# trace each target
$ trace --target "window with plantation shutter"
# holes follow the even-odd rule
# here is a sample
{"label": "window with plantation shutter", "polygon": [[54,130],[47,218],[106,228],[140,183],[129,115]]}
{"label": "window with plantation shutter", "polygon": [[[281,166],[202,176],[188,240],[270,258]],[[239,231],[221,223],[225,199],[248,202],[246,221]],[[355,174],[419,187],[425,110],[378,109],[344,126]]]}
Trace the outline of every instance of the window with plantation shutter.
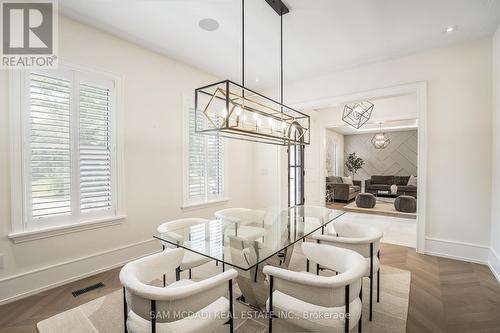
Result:
{"label": "window with plantation shutter", "polygon": [[60,226],[111,219],[117,216],[120,209],[118,197],[118,177],[116,121],[117,103],[117,79],[109,75],[85,70],[79,67],[62,65],[56,70],[31,70],[17,73],[11,77],[11,98],[16,99],[13,117],[20,120],[13,130],[19,134],[14,136],[13,144],[18,146],[20,177],[14,177],[14,183],[18,180],[20,192],[17,198],[13,196],[13,201],[18,200],[22,212],[13,211],[13,232],[33,231],[49,227]]}
{"label": "window with plantation shutter", "polygon": [[97,86],[90,83],[81,83],[79,91],[80,98],[79,105],[80,110],[79,117],[79,146],[80,168],[80,209],[82,213],[100,210],[108,210],[112,209],[111,176],[111,133],[110,118],[111,106],[110,89]]}
{"label": "window with plantation shutter", "polygon": [[201,122],[206,120],[201,117],[195,117],[195,113],[193,108],[189,108],[186,112],[188,113],[186,144],[187,175],[186,180],[187,185],[185,197],[185,205],[203,203],[224,199],[224,150],[222,138],[216,136],[202,135],[195,132],[195,121]]}
{"label": "window with plantation shutter", "polygon": [[29,79],[29,133],[31,148],[29,152],[31,164],[31,214],[33,219],[38,219],[49,216],[71,215],[71,153],[70,120],[71,82],[63,77],[54,77],[30,72]]}

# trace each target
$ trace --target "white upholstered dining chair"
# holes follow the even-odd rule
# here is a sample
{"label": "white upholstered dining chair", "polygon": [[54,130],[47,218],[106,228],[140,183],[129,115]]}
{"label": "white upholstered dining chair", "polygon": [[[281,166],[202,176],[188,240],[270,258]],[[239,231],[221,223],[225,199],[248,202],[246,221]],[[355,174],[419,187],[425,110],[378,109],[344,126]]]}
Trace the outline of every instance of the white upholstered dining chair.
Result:
{"label": "white upholstered dining chair", "polygon": [[289,207],[289,213],[298,210],[300,215],[301,214],[305,217],[304,222],[304,232],[305,234],[309,233],[311,229],[316,229],[321,226],[321,230],[318,230],[319,233],[324,233],[325,229],[326,228],[331,216],[332,210],[328,208],[321,206],[300,206],[296,207]]}
{"label": "white upholstered dining chair", "polygon": [[[377,273],[377,302],[380,302],[380,241],[384,234],[379,229],[369,226],[362,225],[341,221],[333,223],[334,231],[323,235],[319,234],[312,235],[318,243],[331,245],[338,247],[349,249],[355,251],[364,257],[368,264],[367,270],[364,275],[370,279],[369,321],[372,321],[373,307],[373,290],[374,274]],[[317,268],[318,273],[321,264]]]}
{"label": "white upholstered dining chair", "polygon": [[124,318],[125,332],[133,333],[144,332],[204,332],[208,333],[228,323],[233,332],[233,301],[232,282],[237,276],[237,271],[231,269],[210,278],[197,282],[186,279],[174,282],[164,287],[159,287],[148,284],[163,275],[170,272],[181,264],[185,252],[182,248],[176,249],[167,249],[162,252],[145,257],[127,264],[122,269],[119,276],[124,291]]}
{"label": "white upholstered dining chair", "polygon": [[[157,229],[158,233],[169,233],[170,238],[177,237],[177,242],[185,241],[187,236],[175,231],[177,229],[182,229],[209,222],[209,220],[200,218],[186,218],[182,219],[172,220],[159,225]],[[190,280],[192,276],[192,269],[202,265],[211,261],[211,259],[195,253],[191,251],[185,251],[180,265],[176,271],[176,280],[180,280],[180,273],[183,271],[188,270]],[[176,247],[175,245],[162,241],[163,249]],[[164,278],[164,285],[165,283],[165,276]]]}
{"label": "white upholstered dining chair", "polygon": [[234,233],[233,236],[250,241],[262,238],[264,241],[265,233],[265,212],[261,210],[250,209],[246,208],[229,208],[215,212],[215,217],[223,222],[226,229],[234,229]]}
{"label": "white upholstered dining chair", "polygon": [[316,275],[306,272],[297,272],[272,266],[265,266],[263,272],[267,276],[270,288],[267,308],[270,314],[269,319],[269,332],[272,332],[272,321],[274,316],[289,321],[305,330],[326,332],[349,331],[358,325],[358,330],[361,331],[362,310],[362,293],[361,282],[367,268],[366,260],[359,254],[350,250],[308,242],[301,245],[305,256],[309,259],[340,273],[329,277]]}

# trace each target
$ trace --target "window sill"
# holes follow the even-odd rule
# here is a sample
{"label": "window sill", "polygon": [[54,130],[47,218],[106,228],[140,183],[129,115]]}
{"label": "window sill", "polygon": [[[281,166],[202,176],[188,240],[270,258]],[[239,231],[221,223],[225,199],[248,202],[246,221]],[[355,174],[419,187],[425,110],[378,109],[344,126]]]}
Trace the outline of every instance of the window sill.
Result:
{"label": "window sill", "polygon": [[229,198],[222,198],[220,199],[212,200],[203,202],[195,203],[184,204],[181,208],[183,210],[193,210],[206,207],[215,206],[223,204],[229,201]]}
{"label": "window sill", "polygon": [[122,223],[122,222],[127,216],[124,214],[106,218],[101,218],[76,224],[58,226],[40,229],[30,231],[14,232],[7,235],[15,244],[51,237],[72,233],[87,230],[105,227]]}

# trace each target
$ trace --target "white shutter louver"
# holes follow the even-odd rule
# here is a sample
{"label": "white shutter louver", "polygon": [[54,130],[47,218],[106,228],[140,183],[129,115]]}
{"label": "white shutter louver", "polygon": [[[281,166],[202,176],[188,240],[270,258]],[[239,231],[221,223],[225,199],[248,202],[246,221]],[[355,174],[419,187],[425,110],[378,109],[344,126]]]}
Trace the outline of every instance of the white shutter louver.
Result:
{"label": "white shutter louver", "polygon": [[188,196],[190,199],[197,198],[204,198],[205,194],[205,153],[204,136],[195,133],[195,114],[194,109],[189,109],[189,124],[188,129],[189,133],[188,156]]}
{"label": "white shutter louver", "polygon": [[217,197],[223,193],[223,162],[222,157],[223,153],[222,140],[219,136],[206,136],[207,146],[207,177],[208,197]]}
{"label": "white shutter louver", "polygon": [[71,170],[70,115],[70,98],[71,86],[69,81],[56,77],[52,77],[32,72],[29,76],[29,103],[31,162],[31,214],[33,219],[71,214]]}
{"label": "white shutter louver", "polygon": [[112,208],[111,187],[111,131],[110,120],[111,102],[109,89],[90,84],[80,83],[79,96],[79,137],[80,171],[80,209],[82,213],[98,210],[108,210]]}
{"label": "white shutter louver", "polygon": [[195,121],[198,121],[198,127],[203,128],[202,122],[205,121],[203,117],[196,119],[194,109],[189,109],[188,130],[188,187],[187,192],[188,200],[196,202],[201,202],[222,197],[224,189],[223,182],[223,147],[222,138],[215,136],[198,134],[196,131]]}

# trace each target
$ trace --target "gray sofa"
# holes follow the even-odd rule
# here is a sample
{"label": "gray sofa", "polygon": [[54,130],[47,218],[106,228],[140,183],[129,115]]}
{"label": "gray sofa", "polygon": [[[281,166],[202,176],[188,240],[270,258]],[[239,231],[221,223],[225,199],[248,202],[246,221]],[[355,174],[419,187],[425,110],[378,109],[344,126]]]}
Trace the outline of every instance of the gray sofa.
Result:
{"label": "gray sofa", "polygon": [[356,198],[357,194],[359,194],[361,190],[361,181],[355,180],[353,181],[353,185],[344,184],[341,177],[333,176],[329,176],[331,177],[326,177],[326,187],[327,191],[333,189],[334,193],[334,201],[348,202]]}
{"label": "gray sofa", "polygon": [[380,194],[379,191],[390,191],[390,187],[394,184],[398,186],[397,195],[408,195],[417,198],[417,186],[408,186],[407,184],[410,176],[371,176],[371,179],[365,180],[365,192],[375,194],[379,196],[383,196],[383,194]]}

